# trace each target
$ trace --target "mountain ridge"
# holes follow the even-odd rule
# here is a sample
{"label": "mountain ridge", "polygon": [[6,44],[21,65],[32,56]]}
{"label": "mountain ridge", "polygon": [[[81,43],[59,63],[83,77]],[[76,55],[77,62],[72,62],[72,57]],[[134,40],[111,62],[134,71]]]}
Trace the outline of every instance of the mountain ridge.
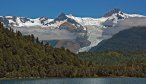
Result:
{"label": "mountain ridge", "polygon": [[[141,23],[141,18],[145,18],[145,16],[136,14],[129,14],[125,13],[118,9],[114,9],[110,11],[106,13],[106,14],[99,18],[85,17],[78,17],[71,15],[72,14],[67,15],[64,13],[59,14],[58,17],[54,18],[55,19],[50,19],[46,17],[42,17],[34,19],[27,18],[23,17],[9,16],[2,16],[0,17],[0,21],[7,27],[11,27],[22,32],[22,33],[24,32],[26,34],[34,34],[36,37],[43,38],[44,32],[45,34],[45,39],[42,39],[49,42],[50,42],[49,38],[50,36],[51,38],[51,40],[55,40],[56,46],[58,46],[57,44],[64,44],[59,46],[71,46],[73,42],[74,44],[74,45],[78,46],[78,49],[76,50],[69,48],[70,49],[76,52],[82,52],[90,50],[93,47],[99,44],[101,41],[109,38],[120,31],[127,29],[127,27],[123,28],[119,27],[116,26],[119,26],[119,23],[123,23],[122,22],[126,24],[128,23],[133,21],[133,19],[130,19],[128,18],[135,18],[136,20],[140,18],[139,23]],[[64,34],[72,37],[67,37],[66,41],[64,38]],[[53,39],[54,36],[56,36],[56,34],[58,39]],[[89,44],[87,45],[82,46],[82,43]],[[126,20],[129,19],[129,22]],[[134,25],[132,24],[131,24],[129,25]],[[73,39],[72,40],[72,41],[69,40]],[[59,39],[62,38],[64,39]],[[78,39],[80,38],[81,40]],[[52,41],[51,42],[55,42],[53,41]],[[58,32],[59,30],[59,34]]]}
{"label": "mountain ridge", "polygon": [[[7,23],[9,22],[9,24],[15,24],[13,25],[9,25],[5,23],[4,22],[5,26],[18,26],[16,27],[20,26],[18,27],[25,26],[41,26],[43,27],[52,26],[48,24],[50,23],[50,22],[54,20],[56,21],[60,21],[58,20],[60,19],[56,19],[62,16],[66,18],[64,18],[59,20],[61,21],[64,19],[64,20],[68,18],[72,19],[83,25],[98,25],[100,21],[103,22],[107,20],[108,18],[109,20],[109,17],[115,14],[119,14],[117,15],[121,14],[123,15],[124,13],[125,17],[123,18],[132,17],[145,17],[144,15],[134,14],[128,14],[123,12],[119,9],[114,9],[110,11],[105,14],[101,17],[97,18],[87,17],[78,17],[71,15],[72,14],[67,15],[64,13],[60,13],[57,18],[52,19],[52,18],[45,17],[45,16],[32,19],[32,18],[23,17],[19,16],[0,16],[0,21],[3,22],[7,20],[8,20]],[[90,21],[94,21],[93,22],[90,24]],[[34,24],[34,25],[31,24],[35,23]],[[40,23],[43,22],[42,24]]]}

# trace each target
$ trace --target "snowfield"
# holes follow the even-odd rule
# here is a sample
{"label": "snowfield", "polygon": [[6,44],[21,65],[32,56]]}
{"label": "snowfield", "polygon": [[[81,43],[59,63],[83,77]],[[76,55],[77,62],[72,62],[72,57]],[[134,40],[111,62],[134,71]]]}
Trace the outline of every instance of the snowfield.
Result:
{"label": "snowfield", "polygon": [[[22,17],[10,16],[0,16],[0,21],[7,27],[11,27],[22,32],[22,33],[26,35],[29,34],[34,34],[37,38],[38,36],[41,40],[60,39],[74,39],[76,38],[75,34],[70,32],[66,30],[61,30],[57,29],[64,23],[69,21],[67,20],[70,19],[70,21],[69,23],[77,28],[83,27],[84,28],[83,30],[87,32],[87,40],[90,41],[91,44],[89,46],[85,46],[81,48],[80,48],[78,52],[82,52],[90,50],[93,47],[97,45],[103,40],[111,38],[114,35],[120,31],[127,29],[134,26],[146,26],[146,16],[141,15],[137,14],[131,14],[123,13],[122,11],[112,10],[113,11],[108,14],[107,12],[106,17],[95,18],[87,17],[76,17],[70,14],[71,15],[66,15],[59,17],[59,19],[57,22],[56,19],[51,19],[44,17],[34,19]],[[108,16],[109,15],[111,16]]]}

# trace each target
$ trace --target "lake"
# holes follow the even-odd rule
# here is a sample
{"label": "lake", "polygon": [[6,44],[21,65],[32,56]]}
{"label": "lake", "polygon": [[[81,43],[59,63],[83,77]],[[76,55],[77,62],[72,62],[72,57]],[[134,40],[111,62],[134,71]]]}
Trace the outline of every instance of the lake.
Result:
{"label": "lake", "polygon": [[0,80],[0,84],[146,84],[146,78],[49,78],[47,79],[33,79],[27,80],[29,79],[15,80]]}

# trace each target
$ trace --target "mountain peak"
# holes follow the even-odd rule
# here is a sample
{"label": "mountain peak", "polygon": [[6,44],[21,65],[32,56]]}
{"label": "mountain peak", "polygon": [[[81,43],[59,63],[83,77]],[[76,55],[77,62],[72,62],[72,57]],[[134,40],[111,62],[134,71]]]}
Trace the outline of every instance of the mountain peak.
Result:
{"label": "mountain peak", "polygon": [[123,14],[123,13],[120,9],[116,8],[106,13],[103,17],[108,17],[114,15],[112,14],[117,14],[118,13]]}
{"label": "mountain peak", "polygon": [[60,13],[60,15],[54,20],[56,21],[60,21],[64,20],[68,18],[65,13]]}
{"label": "mountain peak", "polygon": [[58,15],[61,16],[66,16],[66,14],[62,12]]}

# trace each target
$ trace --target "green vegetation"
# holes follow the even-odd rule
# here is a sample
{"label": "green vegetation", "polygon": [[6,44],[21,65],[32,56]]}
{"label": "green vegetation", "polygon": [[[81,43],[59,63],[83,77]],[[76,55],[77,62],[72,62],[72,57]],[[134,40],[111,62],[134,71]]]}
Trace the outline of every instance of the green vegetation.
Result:
{"label": "green vegetation", "polygon": [[2,24],[0,24],[0,78],[22,78],[39,77],[43,78],[44,77],[115,77],[119,76],[138,77],[146,77],[146,59],[145,61],[146,56],[146,52],[136,53],[131,53],[126,55],[118,52],[113,52],[93,53],[80,53],[78,59],[78,56],[68,50],[63,48],[59,49],[60,48],[54,48],[48,45],[47,44],[43,45],[43,42],[39,42],[39,39],[34,37],[33,35],[24,36],[18,31],[14,34],[13,29],[9,28],[4,28]]}
{"label": "green vegetation", "polygon": [[94,47],[89,51],[94,52],[108,51],[106,50],[111,51],[119,51],[126,52],[145,51],[146,49],[146,27],[135,27],[125,30],[121,31],[113,36],[112,38],[105,40],[99,43],[100,44]]}
{"label": "green vegetation", "polygon": [[133,52],[125,53],[117,51],[106,51],[102,52],[96,52],[98,53],[89,52],[79,53],[79,58],[87,61],[91,61],[97,64],[101,67],[98,71],[102,73],[106,73],[112,76],[120,76],[137,77],[146,77],[146,51],[138,52]]}
{"label": "green vegetation", "polygon": [[39,77],[72,77],[76,76],[80,77],[85,75],[81,73],[83,73],[85,68],[89,66],[88,63],[78,59],[75,55],[75,54],[66,49],[62,48],[61,49],[57,48],[53,48],[50,46],[46,44],[47,45],[41,45],[44,43],[40,42],[39,42],[38,38],[36,38],[32,35],[26,36],[22,36],[21,32],[17,31],[15,34],[13,31],[13,29],[4,28],[2,24],[0,24],[0,78],[14,78]]}

